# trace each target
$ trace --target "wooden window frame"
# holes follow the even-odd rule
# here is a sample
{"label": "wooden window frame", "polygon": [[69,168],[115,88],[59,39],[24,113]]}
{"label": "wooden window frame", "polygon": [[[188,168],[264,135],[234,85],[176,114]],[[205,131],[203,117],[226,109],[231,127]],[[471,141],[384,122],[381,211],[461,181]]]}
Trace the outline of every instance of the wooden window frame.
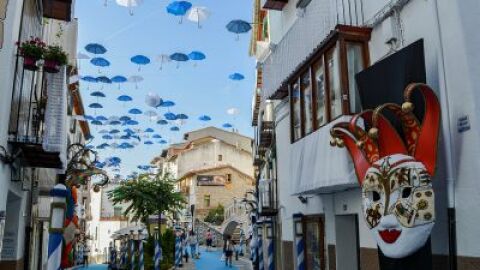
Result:
{"label": "wooden window frame", "polygon": [[[307,222],[318,222],[318,226],[320,234],[321,239],[319,240],[321,241],[319,254],[321,259],[321,270],[325,270],[326,265],[325,262],[326,254],[325,241],[326,237],[325,232],[325,219],[324,215],[307,215],[302,217],[302,229],[304,233],[304,235],[307,231]],[[307,241],[304,241],[304,247],[305,261],[306,263],[308,258],[307,245]],[[310,270],[307,265],[305,263],[305,268],[306,270]]]}
{"label": "wooden window frame", "polygon": [[[300,68],[291,75],[287,80],[290,108],[290,133],[291,143],[298,141],[338,118],[347,115],[351,115],[349,89],[347,49],[347,43],[354,43],[361,44],[364,69],[370,66],[369,48],[368,45],[371,35],[372,28],[337,25],[334,31],[325,41]],[[337,49],[339,66],[338,66],[340,78],[341,100],[342,107],[340,115],[332,118],[330,98],[331,93],[329,76],[331,72],[327,64],[326,55],[336,47]],[[301,76],[310,71],[310,80],[312,95],[312,111],[313,115],[312,132],[306,134],[305,129],[305,111],[304,92],[301,83]],[[326,120],[324,124],[320,125],[317,120],[317,94],[318,90],[314,71],[318,68],[320,62],[324,70],[325,102],[325,116]],[[299,138],[295,138],[294,121],[294,108],[292,100],[292,86],[295,82],[299,83],[300,93],[300,118],[301,134]]]}

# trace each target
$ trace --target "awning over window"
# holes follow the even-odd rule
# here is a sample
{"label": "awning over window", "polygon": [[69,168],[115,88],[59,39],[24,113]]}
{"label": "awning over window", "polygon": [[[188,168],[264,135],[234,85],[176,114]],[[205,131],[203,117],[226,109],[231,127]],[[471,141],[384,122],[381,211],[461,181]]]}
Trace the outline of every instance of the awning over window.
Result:
{"label": "awning over window", "polygon": [[72,13],[72,0],[44,0],[42,1],[43,5],[43,15],[44,17],[56,19],[66,21],[71,21]]}
{"label": "awning over window", "polygon": [[329,143],[330,139],[330,130],[331,126],[340,121],[347,121],[351,117],[344,116],[300,140],[291,145],[290,150],[290,176],[293,194],[320,193],[328,193],[358,186],[358,183],[350,156],[345,148],[331,147]]}

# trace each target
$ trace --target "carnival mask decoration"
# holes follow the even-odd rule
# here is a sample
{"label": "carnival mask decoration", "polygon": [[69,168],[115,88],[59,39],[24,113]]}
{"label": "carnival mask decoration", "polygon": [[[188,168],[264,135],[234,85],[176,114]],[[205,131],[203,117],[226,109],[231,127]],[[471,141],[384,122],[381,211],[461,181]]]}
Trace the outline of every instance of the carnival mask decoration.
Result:
{"label": "carnival mask decoration", "polygon": [[[438,100],[432,89],[424,84],[409,84],[404,92],[405,102],[401,105],[389,103],[380,106],[373,110],[367,110],[356,115],[348,122],[342,122],[333,126],[331,130],[332,139],[331,146],[346,147],[352,157],[357,177],[362,188],[362,207],[365,221],[373,236],[384,255],[391,258],[403,258],[412,254],[424,246],[429,237],[435,221],[434,194],[431,181],[433,176],[436,164],[438,131],[440,118],[440,108]],[[412,112],[414,107],[411,101],[411,96],[414,91],[419,91],[424,99],[424,116],[421,123]],[[387,110],[392,113],[401,125],[400,134],[383,114]],[[364,126],[371,127],[367,132]]]}

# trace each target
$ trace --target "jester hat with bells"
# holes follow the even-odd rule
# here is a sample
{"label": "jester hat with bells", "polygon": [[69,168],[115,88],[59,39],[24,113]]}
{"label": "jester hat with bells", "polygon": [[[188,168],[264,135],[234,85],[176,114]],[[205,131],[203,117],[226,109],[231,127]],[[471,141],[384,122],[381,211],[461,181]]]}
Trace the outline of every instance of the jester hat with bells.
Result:
{"label": "jester hat with bells", "polygon": [[[373,110],[367,110],[353,116],[350,122],[342,122],[333,126],[331,130],[332,139],[331,146],[346,147],[352,158],[358,180],[362,188],[362,204],[365,220],[380,248],[387,257],[402,258],[412,254],[419,249],[424,246],[429,236],[435,220],[434,203],[434,195],[431,180],[436,165],[437,145],[440,116],[440,108],[438,100],[432,89],[424,84],[414,83],[407,86],[404,92],[405,101],[401,106],[393,103],[386,103]],[[424,101],[424,115],[421,123],[413,113],[413,105],[411,98],[413,91],[418,91],[422,94]],[[398,119],[402,129],[401,136],[392,124],[383,114],[387,109]],[[371,127],[367,132],[363,126]]]}

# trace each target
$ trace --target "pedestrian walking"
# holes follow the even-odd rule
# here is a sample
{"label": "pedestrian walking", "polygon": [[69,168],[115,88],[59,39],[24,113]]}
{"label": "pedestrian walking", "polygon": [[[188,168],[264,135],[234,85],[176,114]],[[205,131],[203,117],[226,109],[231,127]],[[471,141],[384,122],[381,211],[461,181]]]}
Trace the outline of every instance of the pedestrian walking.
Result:
{"label": "pedestrian walking", "polygon": [[235,260],[237,261],[239,260],[239,256],[241,249],[240,251],[240,246],[238,242],[234,241],[232,241],[234,244]]}
{"label": "pedestrian walking", "polygon": [[84,250],[83,252],[83,256],[84,266],[87,267],[88,267],[89,263],[89,259],[90,249],[86,243],[85,244]]}
{"label": "pedestrian walking", "polygon": [[208,229],[206,233],[206,240],[207,248],[207,252],[211,250],[212,244],[212,234],[210,229]]}
{"label": "pedestrian walking", "polygon": [[197,246],[197,238],[195,233],[194,233],[192,229],[189,233],[188,239],[188,243],[190,247],[190,251],[192,258],[194,258],[198,259],[198,256],[196,248]]}
{"label": "pedestrian walking", "polygon": [[231,235],[228,235],[227,238],[224,250],[225,254],[225,265],[230,267],[231,269],[232,265],[232,260],[234,249],[234,244],[232,240],[231,239]]}
{"label": "pedestrian walking", "polygon": [[187,235],[184,230],[183,232],[182,230],[181,239],[181,243],[182,253],[186,263],[188,263],[189,256],[187,248]]}

